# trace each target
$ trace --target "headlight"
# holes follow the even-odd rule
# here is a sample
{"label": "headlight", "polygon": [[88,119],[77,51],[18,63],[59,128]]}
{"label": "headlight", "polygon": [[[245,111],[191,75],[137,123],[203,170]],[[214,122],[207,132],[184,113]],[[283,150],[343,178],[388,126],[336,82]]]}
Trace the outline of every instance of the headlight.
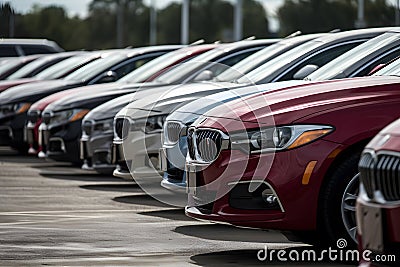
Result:
{"label": "headlight", "polygon": [[[332,132],[334,128],[330,126],[322,125],[289,125],[287,126],[271,127],[248,132],[248,140],[250,151],[250,153],[258,153],[279,151],[293,149],[305,145],[318,139]],[[238,143],[244,144],[239,141]]]}
{"label": "headlight", "polygon": [[[58,123],[67,122],[71,122],[76,121],[83,118],[89,111],[90,110],[84,109],[69,109],[71,110],[67,110],[59,112],[52,113],[46,112],[43,113],[43,118],[45,123],[51,124]],[[49,121],[45,118],[50,117]]]}
{"label": "headlight", "polygon": [[31,104],[32,103],[14,103],[16,104],[12,104],[4,105],[0,106],[0,113],[3,117],[4,116],[10,115],[23,113],[25,112],[30,108]]}
{"label": "headlight", "polygon": [[113,130],[113,126],[114,118],[108,118],[110,119],[98,120],[100,121],[95,121],[94,127],[94,131],[98,131],[103,132],[111,131]]}
{"label": "headlight", "polygon": [[161,115],[157,116],[153,116],[141,119],[135,120],[131,123],[130,131],[136,131],[140,130],[146,133],[159,132],[161,132],[163,128],[163,125],[167,116],[168,115]]}

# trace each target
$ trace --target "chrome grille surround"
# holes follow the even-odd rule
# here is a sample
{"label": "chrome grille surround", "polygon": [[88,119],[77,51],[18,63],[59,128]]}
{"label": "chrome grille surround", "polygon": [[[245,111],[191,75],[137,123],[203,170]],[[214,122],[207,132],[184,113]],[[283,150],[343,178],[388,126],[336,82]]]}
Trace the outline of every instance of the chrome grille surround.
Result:
{"label": "chrome grille surround", "polygon": [[178,142],[181,136],[181,132],[185,126],[181,123],[176,121],[167,121],[165,126],[165,130],[164,134],[165,138],[165,142],[169,144],[174,144]]}
{"label": "chrome grille surround", "polygon": [[45,111],[47,112],[43,112],[42,115],[42,119],[43,123],[48,124],[52,123],[51,122],[52,117],[53,119],[54,114],[51,112]]}
{"label": "chrome grille surround", "polygon": [[130,120],[127,118],[116,118],[114,124],[114,130],[117,137],[121,139],[125,139],[128,135],[130,127]]}
{"label": "chrome grille surround", "polygon": [[27,120],[32,123],[34,124],[35,123],[39,121],[41,113],[41,111],[37,110],[30,110],[32,111],[28,111],[27,116],[28,117]]}
{"label": "chrome grille surround", "polygon": [[369,199],[379,203],[396,202],[400,202],[400,153],[388,151],[381,151],[377,154],[373,151],[368,150],[363,153],[359,163],[360,178],[365,192]]}
{"label": "chrome grille surround", "polygon": [[94,126],[95,123],[91,120],[87,120],[83,121],[82,125],[82,129],[86,135],[90,136],[92,134]]}
{"label": "chrome grille surround", "polygon": [[210,163],[216,160],[220,154],[221,150],[229,148],[229,136],[221,131],[216,129],[212,129],[202,128],[196,129],[192,127],[188,131],[187,135],[188,145],[188,149],[189,157],[193,160],[203,163]]}

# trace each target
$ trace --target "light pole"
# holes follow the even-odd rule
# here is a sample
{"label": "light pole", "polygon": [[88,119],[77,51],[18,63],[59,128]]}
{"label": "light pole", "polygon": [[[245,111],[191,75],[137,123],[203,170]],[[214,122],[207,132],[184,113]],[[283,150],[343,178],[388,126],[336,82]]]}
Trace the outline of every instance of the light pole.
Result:
{"label": "light pole", "polygon": [[366,25],[364,17],[364,0],[358,0],[358,13],[357,20],[355,24],[355,27],[358,28],[365,28]]}
{"label": "light pole", "polygon": [[155,5],[154,0],[151,1],[150,14],[150,45],[155,45],[157,42],[157,11]]}
{"label": "light pole", "polygon": [[190,6],[189,0],[183,0],[182,4],[181,17],[181,44],[188,44],[189,40],[189,4]]}
{"label": "light pole", "polygon": [[234,10],[234,40],[237,41],[242,39],[243,25],[243,14],[242,10],[243,6],[243,0],[236,0],[236,4]]}

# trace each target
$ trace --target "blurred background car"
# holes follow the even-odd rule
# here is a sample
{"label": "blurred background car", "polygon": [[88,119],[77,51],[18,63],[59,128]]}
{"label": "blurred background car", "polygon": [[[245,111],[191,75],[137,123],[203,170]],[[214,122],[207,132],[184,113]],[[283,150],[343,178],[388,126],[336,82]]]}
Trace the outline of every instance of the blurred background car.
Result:
{"label": "blurred background car", "polygon": [[[221,44],[216,48],[177,66],[168,71],[163,73],[154,80],[155,82],[137,86],[131,85],[126,86],[120,91],[114,89],[108,88],[100,94],[97,90],[80,96],[68,95],[50,104],[43,112],[43,121],[39,130],[43,138],[47,148],[46,153],[47,157],[57,160],[80,162],[79,151],[79,141],[81,133],[81,120],[76,121],[73,126],[68,120],[56,120],[57,113],[68,109],[83,110],[88,111],[105,102],[123,94],[131,93],[138,90],[145,91],[143,96],[148,94],[148,91],[152,91],[151,85],[158,89],[163,83],[163,77],[167,77],[167,84],[186,83],[190,81],[199,81],[203,79],[209,79],[214,75],[221,72],[226,68],[261,49],[278,41],[276,40],[255,40],[251,41],[244,41],[228,44]],[[54,114],[48,120],[46,114]],[[64,135],[65,129],[69,129],[68,135]],[[135,98],[140,98],[140,94],[136,94]],[[215,64],[223,61],[226,64]],[[158,90],[167,90],[162,87]],[[175,77],[172,80],[171,76]]]}
{"label": "blurred background car", "polygon": [[[113,118],[117,113],[121,109],[133,100],[133,95],[128,95],[125,97],[119,97],[118,99],[112,100],[90,111],[85,117],[82,124],[81,153],[81,157],[84,161],[83,169],[93,169],[102,173],[112,173],[116,166],[111,163],[111,145],[114,135],[112,127],[108,128],[112,124]],[[290,36],[257,52],[245,58],[212,79],[211,81],[219,83],[229,82],[239,78],[245,74],[265,63],[269,60],[295,47],[312,39],[322,36],[323,34],[311,34],[299,36]],[[206,87],[210,86],[209,83],[202,83],[202,86]],[[236,84],[229,84],[235,87]]]}
{"label": "blurred background car", "polygon": [[[27,64],[10,75],[3,81],[0,81],[0,92],[1,92],[13,86],[21,84],[30,82],[36,80],[36,76],[40,74],[40,73],[58,63],[77,55],[85,53],[77,51],[79,52],[64,52],[51,55],[47,55],[40,58],[28,64]],[[60,69],[62,70],[58,70],[57,77],[58,78],[62,77],[65,73],[67,73],[65,69]],[[46,78],[46,76],[41,76]]]}
{"label": "blurred background car", "polygon": [[39,58],[44,55],[33,55],[29,56],[20,57],[12,58],[7,58],[0,61],[0,80],[4,80],[5,79],[10,75],[27,64]]}
{"label": "blurred background car", "polygon": [[16,39],[0,38],[0,57],[13,57],[29,55],[38,54],[46,54],[62,52],[64,51],[56,42],[44,39]]}
{"label": "blurred background car", "polygon": [[[7,144],[16,149],[22,153],[27,153],[29,146],[24,140],[24,128],[27,118],[27,113],[31,105],[38,100],[53,93],[85,85],[100,83],[106,83],[114,81],[126,75],[126,74],[139,67],[148,61],[167,52],[179,48],[176,46],[159,46],[155,47],[150,47],[131,49],[125,49],[113,51],[101,52],[99,58],[79,68],[62,79],[43,81],[15,86],[1,93],[0,98],[0,106],[3,112],[3,116],[0,120],[0,124],[5,131],[0,131],[2,144]],[[14,107],[24,107],[15,109]]]}
{"label": "blurred background car", "polygon": [[[372,259],[378,255],[394,255],[398,261],[388,262],[394,266],[400,261],[400,236],[399,232],[400,224],[400,120],[397,120],[385,128],[374,137],[364,150],[360,158],[359,167],[360,190],[357,200],[357,209],[358,237],[360,252],[367,250],[371,251],[375,254],[368,256]],[[373,266],[373,262],[363,262],[365,267],[369,266]]]}
{"label": "blurred background car", "polygon": [[[210,45],[193,45],[175,50],[158,57],[154,59],[137,69],[126,75],[114,83],[111,83],[106,89],[103,85],[99,88],[93,85],[90,89],[97,89],[92,93],[96,94],[100,93],[100,89],[104,91],[105,89],[110,90],[114,89],[116,90],[128,84],[141,83],[145,82],[147,83],[152,81],[160,75],[179,63],[184,62],[216,47],[215,43]],[[28,120],[26,126],[26,133],[27,141],[30,146],[30,153],[35,154],[42,151],[43,147],[38,145],[38,128],[42,121],[41,116],[42,111],[52,102],[58,100],[58,99],[76,91],[71,91],[65,92],[49,96],[44,98],[32,105],[28,112]],[[40,155],[45,156],[44,152]]]}

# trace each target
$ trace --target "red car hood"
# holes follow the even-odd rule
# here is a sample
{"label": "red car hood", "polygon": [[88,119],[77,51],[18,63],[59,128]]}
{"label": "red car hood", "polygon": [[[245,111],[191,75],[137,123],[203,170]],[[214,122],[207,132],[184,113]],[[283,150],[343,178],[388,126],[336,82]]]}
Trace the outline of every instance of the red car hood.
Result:
{"label": "red car hood", "polygon": [[400,98],[400,78],[389,76],[382,77],[376,76],[368,77],[327,81],[281,89],[244,98],[230,102],[228,106],[220,106],[206,113],[204,118],[198,120],[198,127],[224,128],[229,131],[240,130],[244,128],[252,128],[260,126],[267,126],[289,124],[313,114],[335,109],[344,109],[351,106],[358,105],[370,105],[379,102],[386,102]]}
{"label": "red car hood", "polygon": [[32,78],[23,78],[25,79],[10,80],[6,80],[0,81],[0,92],[2,92],[11,87],[16,86],[22,84],[30,83],[32,82],[39,81],[39,80]]}
{"label": "red car hood", "polygon": [[373,138],[366,148],[375,150],[377,152],[382,150],[387,151],[389,151],[400,152],[400,119],[397,120],[390,124],[381,131],[379,133],[375,138]]}

